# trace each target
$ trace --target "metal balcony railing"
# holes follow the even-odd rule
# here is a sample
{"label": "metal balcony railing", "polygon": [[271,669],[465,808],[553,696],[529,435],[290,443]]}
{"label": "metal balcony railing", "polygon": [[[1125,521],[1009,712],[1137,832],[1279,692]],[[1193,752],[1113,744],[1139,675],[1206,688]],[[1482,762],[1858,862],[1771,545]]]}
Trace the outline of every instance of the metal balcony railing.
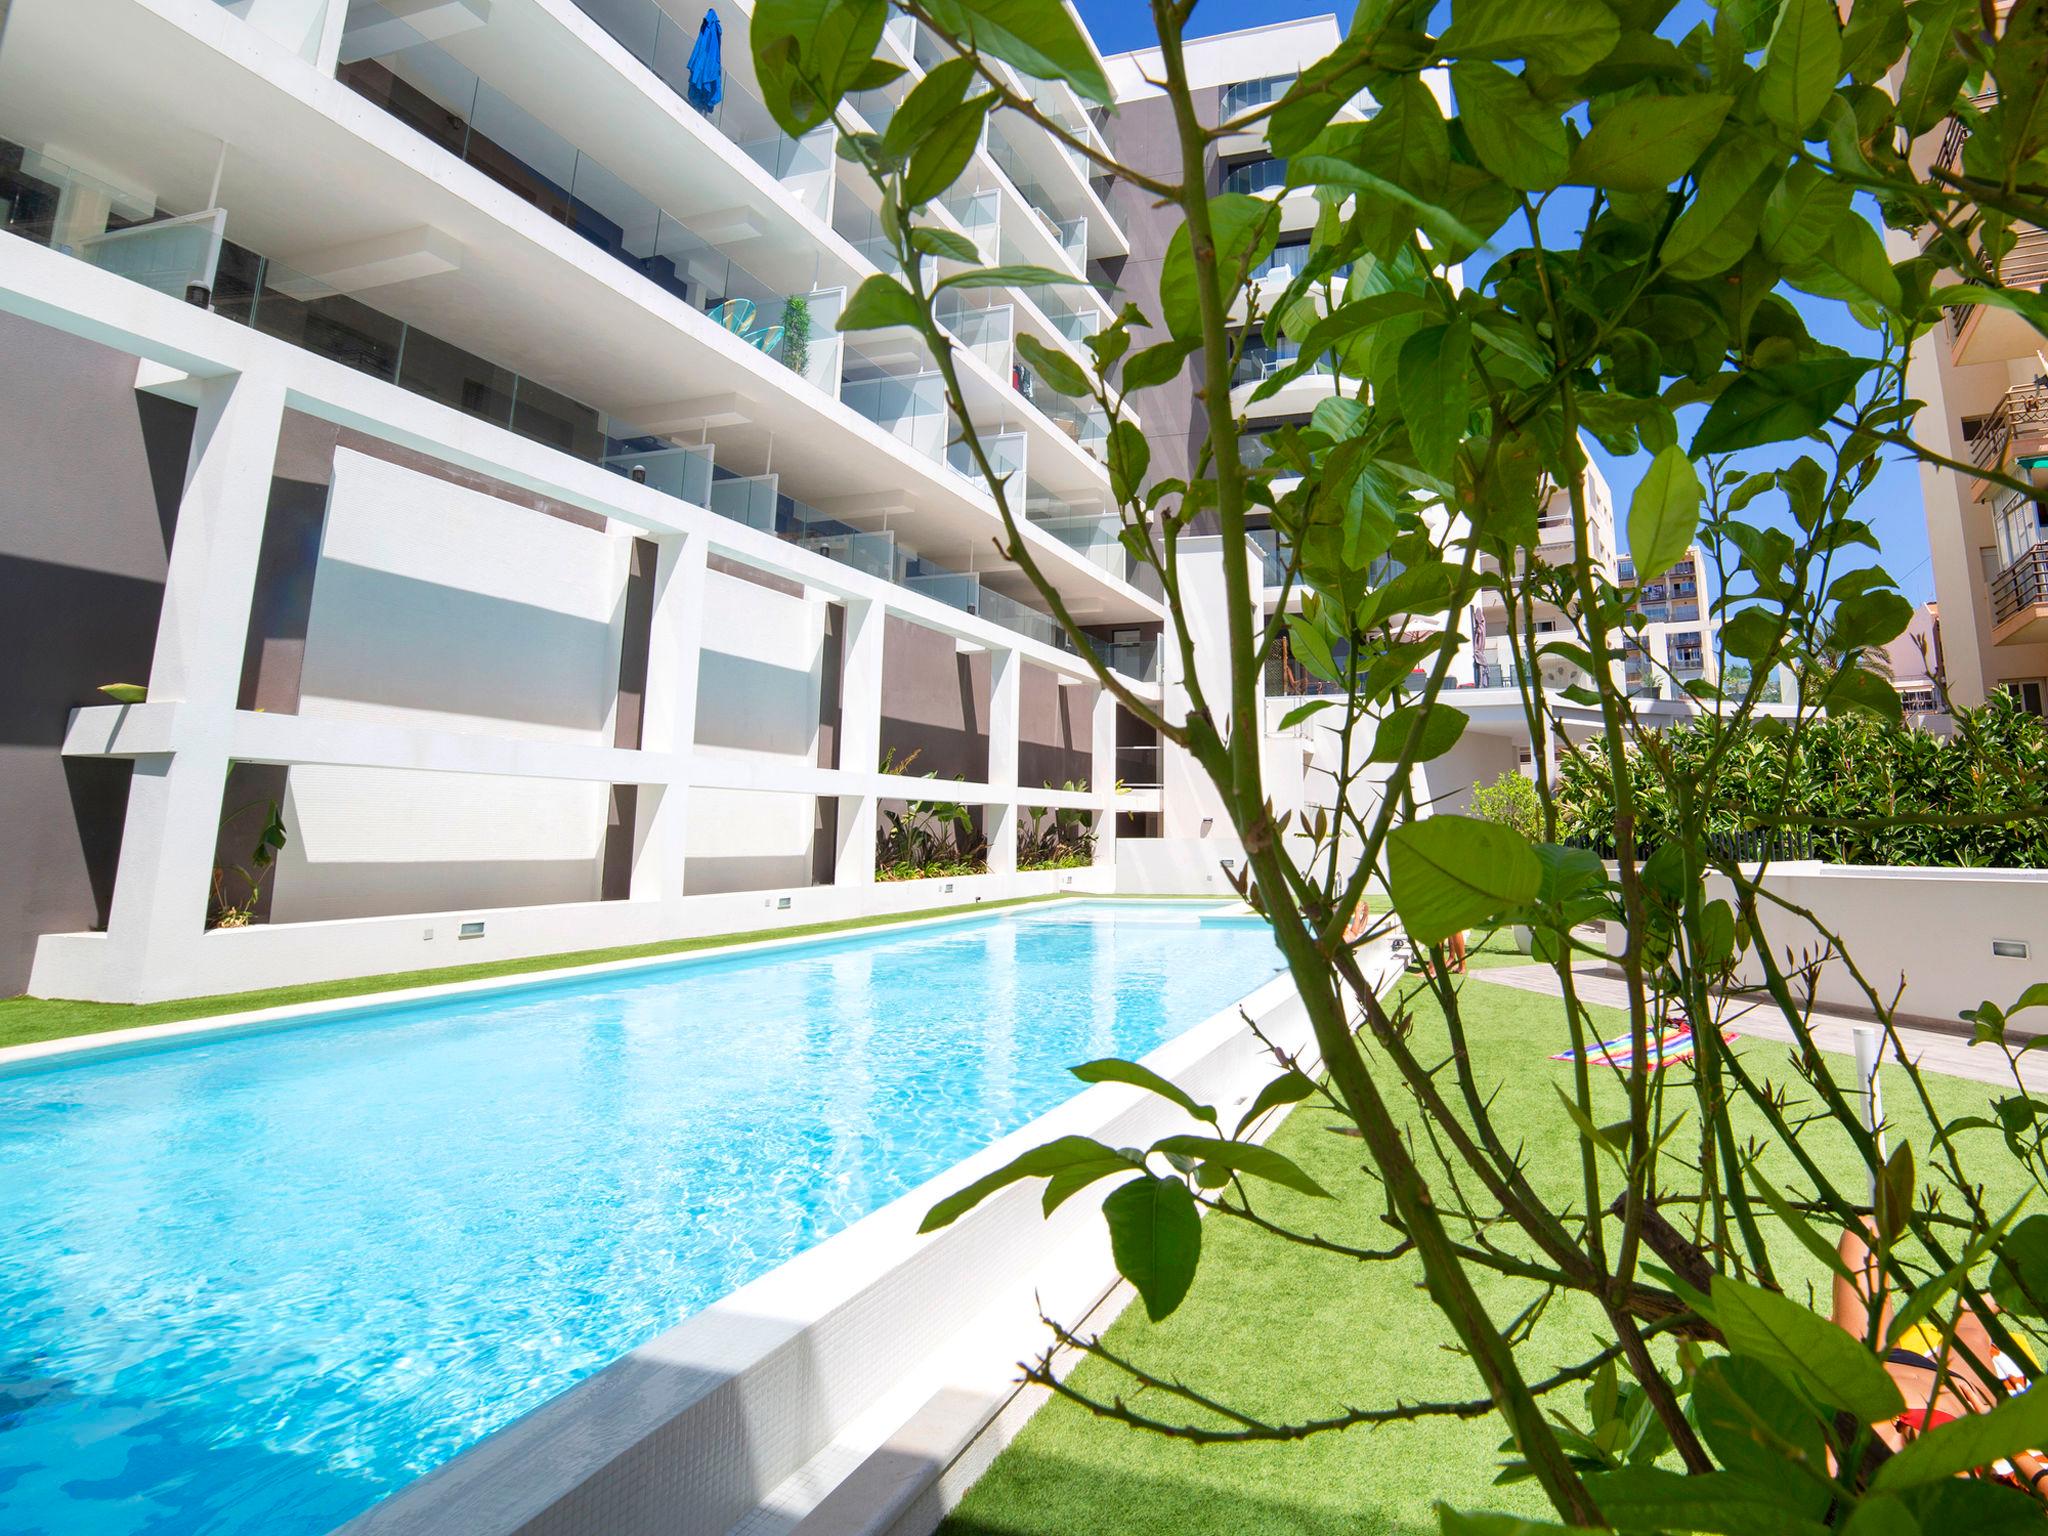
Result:
{"label": "metal balcony railing", "polygon": [[[2048,283],[2048,230],[2022,225],[2017,231],[2014,245],[1999,265],[1999,279],[2007,287],[2040,288]],[[1968,304],[1946,306],[1945,316],[1950,344],[1956,343],[1968,327],[1973,315],[1985,306]],[[1973,282],[1977,280],[1966,275],[1964,281]]]}
{"label": "metal balcony railing", "polygon": [[2048,440],[2048,389],[2037,384],[2010,389],[1991,414],[1983,420],[1970,447],[1972,461],[1980,470],[1993,470],[2002,464],[2016,441]]}
{"label": "metal balcony railing", "polygon": [[2001,624],[2026,608],[2048,606],[2048,544],[2036,544],[2025,551],[2018,559],[1995,576],[1989,585],[1994,625]]}

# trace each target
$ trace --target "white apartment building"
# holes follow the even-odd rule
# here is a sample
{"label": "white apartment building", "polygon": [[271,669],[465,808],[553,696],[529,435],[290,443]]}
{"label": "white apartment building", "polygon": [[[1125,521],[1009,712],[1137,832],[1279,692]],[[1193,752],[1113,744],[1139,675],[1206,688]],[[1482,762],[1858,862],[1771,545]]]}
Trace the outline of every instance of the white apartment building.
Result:
{"label": "white apartment building", "polygon": [[[2014,312],[1987,304],[1948,308],[1945,323],[1919,343],[1913,359],[1908,388],[1927,404],[1914,423],[1916,439],[1947,457],[2034,483],[2034,497],[1924,463],[1920,471],[1941,627],[1939,648],[1949,694],[1958,705],[1981,704],[1994,690],[2006,690],[2031,712],[2048,715],[2048,338]],[[2000,271],[2008,285],[2039,288],[2048,277],[2048,231],[2022,225]],[[1969,131],[1957,118],[1915,145],[1914,165],[1956,166]],[[1910,254],[1905,237],[1894,234],[1895,254]]]}
{"label": "white apartment building", "polygon": [[[9,498],[0,533],[22,674],[8,699],[5,990],[124,1001],[614,945],[1109,882],[1118,812],[1156,812],[1157,789],[1116,795],[1116,710],[997,548],[995,504],[963,467],[931,362],[912,333],[839,336],[832,316],[881,255],[860,174],[834,154],[830,128],[796,143],[778,133],[754,93],[743,6],[727,6],[722,100],[690,100],[687,64],[705,7],[673,0],[14,0],[0,12],[0,387]],[[1023,491],[1030,548],[1132,687],[1156,698],[1161,604],[1129,581],[1099,454],[1103,423],[1031,384],[1011,355],[1020,330],[1067,350],[1112,314],[1103,266],[1129,247],[1082,161],[1023,123],[998,120],[948,212],[988,255],[1092,277],[1058,292],[992,291],[955,313],[972,413]],[[930,770],[988,838],[987,875],[876,885],[877,820],[931,791]],[[1101,830],[1094,870],[1016,872],[1019,815],[1054,805],[1090,811]],[[903,17],[888,40],[911,74],[858,106],[881,119],[931,52]],[[258,836],[275,802],[286,842],[237,921]],[[1078,127],[1088,120],[1063,87],[1040,98]]]}
{"label": "white apartment building", "polygon": [[[932,362],[912,332],[836,332],[845,296],[887,259],[867,183],[822,129],[796,142],[774,127],[752,81],[746,5],[727,6],[720,99],[693,99],[688,64],[706,8],[694,0],[15,0],[0,10],[0,446],[12,495],[0,518],[16,653],[36,659],[10,686],[1,862],[0,990],[131,1001],[621,945],[1064,889],[1221,890],[1229,821],[1197,770],[1114,703],[998,548],[998,512],[960,450]],[[1118,543],[1098,415],[1037,387],[1014,349],[1019,333],[1074,354],[1126,297],[1152,309],[1173,217],[1014,114],[1002,113],[937,217],[995,261],[1068,271],[1075,284],[977,291],[943,316],[963,352],[969,410],[1028,513],[1024,536],[1105,661],[1172,718],[1189,698],[1163,608]],[[1501,611],[1463,614],[1457,702],[1472,722],[1458,749],[1426,767],[1433,807],[1459,810],[1471,785],[1532,762]],[[1196,41],[1186,57],[1205,109],[1228,115],[1271,99],[1341,35],[1331,16]],[[940,796],[970,808],[988,873],[878,883],[876,837],[893,812]],[[1275,805],[1305,811],[1329,802],[1340,742],[1313,722],[1279,729],[1307,682],[1282,651],[1269,674],[1261,730]],[[1033,86],[1040,107],[1134,163],[1178,171],[1169,115],[1131,54],[1106,60],[1119,108],[1099,123],[1064,86]],[[1678,719],[1688,668],[1713,666],[1695,555],[1639,665]],[[1052,806],[1088,811],[1098,834],[1092,869],[1016,870],[1016,828]],[[1205,429],[1187,379],[1137,400],[1156,475],[1185,475]],[[1283,361],[1252,351],[1235,386],[1249,448],[1333,392],[1318,373],[1253,406],[1256,378]],[[877,128],[939,51],[900,15],[884,42],[908,74],[849,106]],[[1252,135],[1218,145],[1212,185],[1280,196],[1285,171]],[[1267,278],[1285,283],[1306,247],[1313,200],[1289,194]],[[1222,625],[1220,551],[1185,556],[1196,625]],[[1600,571],[1625,581],[1607,485],[1587,481]],[[1261,615],[1274,618],[1283,552],[1263,529]],[[274,804],[285,844],[269,870],[251,856]],[[1564,730],[1592,733],[1596,716],[1554,698]]]}

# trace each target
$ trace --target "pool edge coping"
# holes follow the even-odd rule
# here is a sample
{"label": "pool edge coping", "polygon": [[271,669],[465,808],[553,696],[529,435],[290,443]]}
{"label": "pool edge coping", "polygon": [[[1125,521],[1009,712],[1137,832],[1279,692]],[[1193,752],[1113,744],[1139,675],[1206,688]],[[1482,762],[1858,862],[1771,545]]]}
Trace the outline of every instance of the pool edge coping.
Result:
{"label": "pool edge coping", "polygon": [[[721,1393],[747,1391],[752,1373],[771,1372],[783,1349],[805,1346],[819,1329],[834,1326],[883,1291],[933,1248],[1000,1244],[999,1226],[1016,1220],[1023,1206],[1041,1257],[1055,1269],[1070,1261],[1075,1224],[1099,1221],[1100,1192],[1077,1194],[1052,1221],[1041,1219],[1035,1180],[1007,1187],[950,1226],[926,1233],[916,1230],[929,1206],[1034,1146],[1061,1134],[1107,1134],[1134,1115],[1155,1123],[1141,1134],[1214,1130],[1144,1089],[1114,1081],[1083,1085],[1079,1092],[694,1313],[683,1317],[391,1493],[330,1532],[328,1536],[506,1536],[549,1528],[606,1473],[691,1412],[703,1413]],[[1266,1057],[1245,1019],[1270,1028],[1299,997],[1285,967],[1144,1054],[1139,1061],[1172,1082],[1211,1067],[1233,1043],[1249,1044],[1253,1061]],[[635,1391],[633,1377],[673,1369],[721,1373],[711,1384],[670,1390],[688,1400],[656,1410]],[[617,1417],[638,1418],[633,1437]],[[629,1518],[612,1536],[638,1531]],[[1113,1288],[1114,1272],[1105,1275],[1101,1294]]]}
{"label": "pool edge coping", "polygon": [[[192,1037],[253,1033],[346,1018],[411,1003],[428,1004],[456,998],[512,993],[578,979],[664,968],[680,968],[737,955],[870,938],[1001,917],[1021,909],[1007,902],[983,912],[957,911],[831,932],[737,940],[669,954],[643,956],[380,991],[29,1042],[0,1048],[0,1079],[100,1057],[113,1058],[148,1053],[148,1049]],[[1089,892],[1030,902],[1028,911],[1051,911],[1113,899]],[[1209,898],[1179,898],[1190,907]]]}

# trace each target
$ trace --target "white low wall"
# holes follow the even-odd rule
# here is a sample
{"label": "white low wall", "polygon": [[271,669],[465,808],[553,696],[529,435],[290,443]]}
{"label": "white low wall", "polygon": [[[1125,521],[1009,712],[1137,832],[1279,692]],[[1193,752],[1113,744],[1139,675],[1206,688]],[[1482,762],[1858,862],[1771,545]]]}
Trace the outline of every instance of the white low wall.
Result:
{"label": "white low wall", "polygon": [[[118,1002],[148,1002],[719,935],[1060,893],[1107,894],[1112,888],[1113,871],[1102,867],[693,896],[668,909],[657,901],[616,901],[334,920],[210,930],[149,975],[136,974],[102,933],[45,935],[39,943],[29,991],[39,997]],[[467,922],[483,922],[481,937],[459,937]]]}
{"label": "white low wall", "polygon": [[1232,837],[1197,838],[1144,838],[1122,837],[1117,840],[1114,890],[1121,895],[1213,895],[1228,898],[1236,893],[1221,864],[1228,859],[1240,873],[1246,862],[1242,846]]}
{"label": "white low wall", "polygon": [[[991,1361],[997,1390],[1035,1338],[1041,1306],[1070,1323],[1094,1308],[1116,1281],[1098,1205],[1113,1181],[1068,1202],[1048,1221],[1040,1215],[1040,1181],[1011,1186],[950,1227],[923,1237],[915,1229],[936,1200],[1056,1135],[1087,1134],[1124,1146],[1200,1127],[1166,1100],[1119,1085],[1098,1085],[626,1356],[342,1528],[346,1536],[719,1536],[771,1505],[781,1530],[832,1495],[861,1488],[863,1470],[890,1460],[890,1432],[920,1411],[958,1399],[961,1355]],[[1226,1122],[1278,1068],[1231,1007],[1151,1053],[1146,1064],[1222,1110]],[[895,1522],[904,1500],[936,1482],[961,1451],[955,1440],[910,1466],[889,1464],[880,1490],[855,1510],[836,1500],[831,1528],[880,1530]],[[1312,1035],[1290,981],[1281,976],[1252,995],[1247,1007],[1274,1043],[1313,1056]]]}
{"label": "white low wall", "polygon": [[[1987,999],[2007,1007],[2027,985],[2048,978],[2048,872],[1847,866],[1802,861],[1770,865],[1764,889],[1810,912],[1831,931],[1874,989],[1887,1000],[1901,987],[1896,1010],[1908,1020],[1952,1027]],[[1762,914],[1766,937],[1781,968],[1823,947],[1812,923],[1765,903]],[[1817,973],[1816,1006],[1840,1012],[1868,1013],[1870,1001],[1839,960],[1830,960]],[[1752,952],[1738,973],[1744,983],[1761,983],[1763,971]],[[1995,955],[1993,940],[2025,944],[2027,957]],[[2048,1032],[2048,1016],[2021,1015],[2017,1025]],[[1709,876],[1709,895],[1727,898],[1732,894],[1724,878]],[[1610,924],[1609,953],[1618,948],[1618,931]]]}

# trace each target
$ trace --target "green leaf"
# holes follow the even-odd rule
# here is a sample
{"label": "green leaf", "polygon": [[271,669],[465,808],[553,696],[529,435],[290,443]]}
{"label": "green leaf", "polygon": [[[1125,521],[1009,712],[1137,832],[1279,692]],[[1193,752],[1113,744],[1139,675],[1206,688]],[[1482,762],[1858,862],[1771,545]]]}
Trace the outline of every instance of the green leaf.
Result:
{"label": "green leaf", "polygon": [[1024,363],[1058,394],[1074,397],[1091,395],[1090,381],[1081,366],[1065,353],[1047,346],[1031,334],[1020,332],[1015,338],[1015,348]]}
{"label": "green leaf", "polygon": [[1605,111],[1571,156],[1567,181],[1621,192],[1661,192],[1692,167],[1717,134],[1734,100],[1723,93],[1683,96],[1641,96],[1621,100]]}
{"label": "green leaf", "polygon": [[1620,26],[1607,6],[1580,0],[1460,0],[1453,9],[1452,23],[1438,39],[1438,49],[1445,58],[1526,60],[1531,64],[1554,74],[1576,75],[1592,68],[1612,51],[1620,36]]}
{"label": "green leaf", "polygon": [[837,329],[843,332],[882,329],[900,326],[916,329],[922,324],[923,312],[917,300],[897,278],[889,274],[878,273],[864,280],[838,318]]}
{"label": "green leaf", "polygon": [[2048,1394],[2030,1391],[2000,1402],[1986,1412],[1969,1414],[1916,1436],[1880,1466],[1872,1488],[1890,1491],[1957,1476],[2019,1452],[2048,1445]]}
{"label": "green leaf", "polygon": [[1104,1178],[1129,1170],[1129,1163],[1086,1165],[1054,1174],[1047,1180],[1041,1199],[1042,1214],[1048,1218],[1071,1197]]}
{"label": "green leaf", "polygon": [[1080,285],[1083,281],[1072,274],[1036,265],[1018,264],[983,268],[952,275],[941,280],[935,287],[973,289],[996,287],[1028,287],[1053,284]]}
{"label": "green leaf", "polygon": [[139,704],[147,701],[147,685],[124,683],[111,683],[98,686],[97,690],[121,704]]}
{"label": "green leaf", "polygon": [[1455,64],[1450,72],[1461,122],[1481,163],[1511,186],[1526,191],[1543,191],[1555,187],[1566,173],[1570,146],[1565,124],[1555,111],[1537,101],[1521,78],[1494,64],[1474,59]]}
{"label": "green leaf", "polygon": [[1180,1087],[1140,1064],[1114,1058],[1103,1058],[1071,1068],[1073,1075],[1087,1083],[1115,1082],[1141,1088],[1173,1102],[1197,1119],[1212,1124],[1217,1123],[1217,1113],[1212,1107],[1198,1103]]}
{"label": "green leaf", "polygon": [[980,144],[984,119],[996,98],[994,93],[987,93],[959,105],[911,155],[904,180],[904,196],[913,207],[929,203],[958,179]]}
{"label": "green leaf", "polygon": [[1110,1193],[1103,1206],[1110,1233],[1113,1258],[1119,1273],[1138,1290],[1150,1319],[1156,1323],[1172,1313],[1183,1300],[1194,1278],[1200,1256],[1201,1222],[1193,1195],[1179,1179],[1150,1176],[1130,1181]]}
{"label": "green leaf", "polygon": [[1263,1086],[1239,1121],[1233,1135],[1240,1136],[1268,1111],[1281,1105],[1301,1102],[1314,1093],[1316,1085],[1312,1079],[1298,1070],[1290,1070]]}
{"label": "green leaf", "polygon": [[1301,723],[1315,714],[1336,706],[1336,700],[1329,698],[1311,700],[1287,712],[1280,721],[1277,730],[1280,734],[1286,734],[1292,727]]}
{"label": "green leaf", "polygon": [[1890,1496],[1879,1495],[1863,1497],[1841,1530],[1844,1536],[1925,1536],[1921,1526],[1909,1508],[1900,1500]]}
{"label": "green leaf", "polygon": [[1754,1481],[1728,1470],[1692,1476],[1655,1467],[1627,1467],[1620,1470],[1590,1473],[1585,1482],[1602,1512],[1619,1529],[1630,1531],[1664,1530],[1721,1533],[1725,1536],[1823,1536],[1825,1525],[1787,1510],[1780,1485]]}
{"label": "green leaf", "polygon": [[1401,824],[1389,836],[1388,869],[1390,893],[1405,929],[1418,944],[1432,944],[1535,899],[1541,887],[1542,867],[1526,839],[1509,827],[1455,815],[1440,815]]}
{"label": "green leaf", "polygon": [[1161,343],[1141,349],[1126,360],[1119,385],[1126,394],[1165,383],[1177,376],[1187,359],[1200,345],[1199,337]]}
{"label": "green leaf", "polygon": [[926,8],[938,28],[1038,79],[1064,81],[1079,94],[1103,106],[1112,106],[1114,97],[1095,50],[1077,24],[1070,9],[1058,0],[929,0]]}
{"label": "green leaf", "polygon": [[1773,176],[1784,155],[1781,147],[1759,133],[1732,129],[1708,157],[1698,175],[1694,198],[1673,227],[1662,248],[1665,262],[1675,275],[1688,278],[1710,277],[1737,264],[1748,250],[1757,233],[1768,198],[1759,183],[1768,171]]}
{"label": "green leaf", "polygon": [[759,0],[747,29],[764,102],[780,128],[798,138],[829,120],[838,101],[866,74],[880,41],[888,13],[887,0]]}
{"label": "green leaf", "polygon": [[1673,444],[1657,453],[1632,496],[1627,525],[1629,549],[1639,581],[1648,581],[1667,571],[1687,555],[1697,531],[1702,488],[1694,467],[1684,450]]}
{"label": "green leaf", "polygon": [[1376,763],[1393,763],[1399,761],[1406,747],[1411,730],[1419,718],[1421,730],[1413,761],[1418,763],[1432,760],[1451,750],[1463,735],[1470,718],[1462,711],[1446,703],[1431,705],[1404,705],[1395,709],[1380,722],[1368,761]]}
{"label": "green leaf", "polygon": [[1054,1176],[1098,1168],[1105,1173],[1138,1168],[1142,1165],[1089,1138],[1069,1135],[1023,1153],[1002,1168],[980,1178],[932,1207],[918,1229],[922,1234],[949,1225],[995,1191],[1026,1178]]}
{"label": "green leaf", "polygon": [[1285,617],[1292,647],[1296,655],[1306,663],[1314,674],[1329,681],[1336,681],[1340,674],[1326,638],[1314,624],[1301,614],[1289,613]]}
{"label": "green leaf", "polygon": [[911,245],[914,250],[963,263],[979,263],[983,258],[979,248],[964,235],[933,226],[918,226],[911,231]]}
{"label": "green leaf", "polygon": [[[1227,296],[1244,285],[1249,270],[1271,252],[1277,233],[1279,210],[1276,200],[1240,193],[1225,193],[1210,200],[1211,222],[1217,257],[1216,279]],[[1183,221],[1172,232],[1162,264],[1160,279],[1160,306],[1170,334],[1178,340],[1199,340],[1202,327],[1197,276],[1189,226]]]}
{"label": "green leaf", "polygon": [[1845,599],[1837,605],[1832,621],[1831,636],[1836,647],[1842,650],[1883,646],[1905,632],[1913,617],[1914,606],[1900,593],[1888,589],[1865,592]]}
{"label": "green leaf", "polygon": [[1852,215],[1852,188],[1809,164],[1794,165],[1772,191],[1766,203],[1759,229],[1762,255],[1781,266],[1796,266],[1811,260],[1826,248],[1838,224]]}
{"label": "green leaf", "polygon": [[1848,711],[1870,714],[1892,725],[1903,724],[1903,708],[1897,689],[1891,682],[1861,667],[1847,667],[1837,672],[1828,684],[1824,698],[1829,715],[1836,715]]}
{"label": "green leaf", "polygon": [[1817,1494],[1824,1509],[1826,1489],[1802,1474],[1792,1460],[1803,1456],[1808,1469],[1825,1470],[1826,1446],[1823,1424],[1775,1372],[1761,1362],[1739,1356],[1718,1356],[1705,1361],[1694,1378],[1691,1415],[1717,1462],[1731,1472],[1804,1494]]}
{"label": "green leaf", "polygon": [[1826,243],[1812,259],[1785,272],[1786,282],[1804,291],[1853,303],[1872,302],[1888,309],[1898,310],[1902,303],[1902,293],[1896,272],[1887,257],[1878,230],[1866,220],[1853,214],[1836,222]]}
{"label": "green leaf", "polygon": [[1850,1411],[1867,1424],[1893,1418],[1905,1407],[1900,1392],[1875,1355],[1847,1331],[1787,1297],[1717,1274],[1712,1281],[1712,1298],[1721,1332],[1732,1352],[1760,1361],[1812,1396],[1822,1406]]}
{"label": "green leaf", "polygon": [[1876,365],[1872,361],[1843,357],[1822,357],[1746,369],[1714,401],[1694,437],[1690,453],[1693,458],[1807,436],[1816,431],[1850,398],[1863,375]]}
{"label": "green leaf", "polygon": [[1827,1241],[1761,1172],[1752,1164],[1746,1171],[1747,1177],[1755,1183],[1773,1213],[1804,1247],[1832,1272],[1847,1281],[1854,1278],[1840,1254],[1837,1245]]}
{"label": "green leaf", "polygon": [[1151,1150],[1164,1155],[1178,1154],[1224,1168],[1238,1174],[1263,1179],[1314,1197],[1330,1198],[1329,1192],[1284,1155],[1264,1145],[1187,1135],[1165,1137],[1154,1144]]}
{"label": "green leaf", "polygon": [[1120,504],[1138,501],[1143,480],[1149,466],[1149,443],[1141,429],[1132,421],[1119,419],[1112,428],[1108,445],[1108,461],[1113,493]]}
{"label": "green leaf", "polygon": [[2037,1317],[2048,1315],[2048,1215],[2036,1214],[2020,1222],[2000,1245],[1991,1278],[1992,1295],[2002,1309],[2020,1316]]}
{"label": "green leaf", "polygon": [[[959,110],[977,76],[973,60],[957,56],[937,64],[907,93],[882,134],[883,151],[891,160],[904,161],[946,124],[948,118]],[[978,135],[981,123],[977,115],[974,126]]]}
{"label": "green leaf", "polygon": [[1401,347],[1397,374],[1400,405],[1420,467],[1440,477],[1447,477],[1458,446],[1465,434],[1468,419],[1471,363],[1471,325],[1461,317],[1447,325],[1428,327],[1413,334]]}
{"label": "green leaf", "polygon": [[1803,136],[1827,104],[1842,70],[1840,26],[1833,0],[1784,0],[1768,46],[1765,64],[1760,74],[1758,103],[1768,118],[1786,131]]}

